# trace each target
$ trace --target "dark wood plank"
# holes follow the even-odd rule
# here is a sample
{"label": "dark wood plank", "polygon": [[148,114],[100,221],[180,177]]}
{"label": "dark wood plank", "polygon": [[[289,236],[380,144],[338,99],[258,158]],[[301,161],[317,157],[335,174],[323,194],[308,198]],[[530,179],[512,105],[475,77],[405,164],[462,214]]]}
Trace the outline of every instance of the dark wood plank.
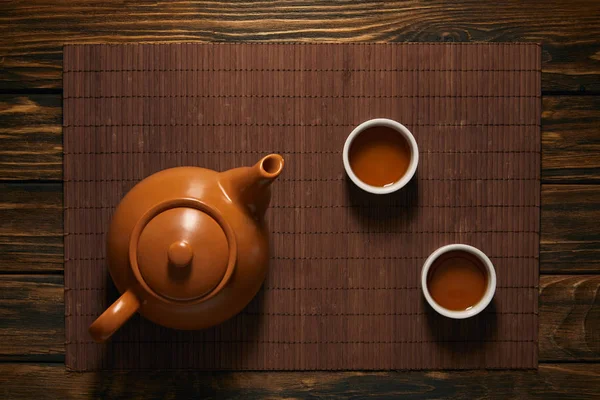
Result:
{"label": "dark wood plank", "polygon": [[59,272],[63,270],[63,215],[62,204],[63,200],[61,184],[0,184],[0,232],[0,272]]}
{"label": "dark wood plank", "polygon": [[0,95],[0,179],[6,180],[33,179],[61,179],[62,175],[62,103],[60,95],[32,95],[26,96]]}
{"label": "dark wood plank", "polygon": [[600,273],[600,185],[542,185],[541,237],[540,268],[542,273]]}
{"label": "dark wood plank", "polygon": [[[62,180],[62,107],[60,95],[51,95],[13,96],[5,95],[0,97],[0,180]],[[544,96],[543,101],[542,130],[543,143],[542,180],[548,183],[574,182],[575,183],[600,182],[600,136],[597,132],[600,128],[600,96]]]}
{"label": "dark wood plank", "polygon": [[[54,275],[0,275],[0,312],[3,322],[0,326],[0,360],[20,358],[35,360],[35,356],[64,355],[64,326],[63,277]],[[597,298],[597,294],[600,289],[600,276],[560,276],[550,275],[541,277],[539,305],[539,361],[600,361],[600,303]]]}
{"label": "dark wood plank", "polygon": [[334,41],[354,42],[379,41],[543,41],[543,90],[600,91],[600,43],[597,39],[600,35],[600,3],[594,0],[546,1],[543,6],[517,2],[501,2],[490,8],[488,2],[468,1],[429,1],[425,3],[414,0],[375,2],[336,1],[330,2],[290,0],[276,3],[265,1],[215,2],[209,1],[195,2],[187,1],[158,3],[145,1],[128,3],[99,1],[86,2],[47,0],[33,3],[16,1],[3,2],[0,23],[4,29],[0,41],[0,57],[3,67],[0,71],[0,88],[61,88],[61,67],[62,47],[63,43],[210,41]]}
{"label": "dark wood plank", "polygon": [[0,314],[2,323],[0,325],[0,357],[7,359],[26,359],[33,355],[37,356],[37,359],[44,359],[47,355],[64,355],[64,302],[63,277],[59,275],[0,275]]}
{"label": "dark wood plank", "polygon": [[[0,219],[8,222],[0,226],[0,272],[49,272],[62,270],[63,254],[62,185],[57,183],[41,184],[26,184],[6,183],[0,185]],[[600,245],[600,185],[542,185],[542,212],[540,266],[541,273],[565,274],[582,273],[600,273],[600,259],[598,249]]]}
{"label": "dark wood plank", "polygon": [[569,181],[588,182],[600,183],[600,96],[544,96],[543,101],[542,128],[542,181],[548,183]]}
{"label": "dark wood plank", "polygon": [[598,361],[600,357],[600,301],[598,294],[600,287],[600,276],[543,276],[540,282],[539,313],[540,317],[539,340],[540,354],[545,361],[574,359],[581,360]]}
{"label": "dark wood plank", "polygon": [[600,364],[541,365],[538,371],[522,371],[378,372],[283,372],[203,373],[191,371],[154,371],[134,372],[68,373],[61,364],[0,364],[0,382],[5,398],[16,399],[44,398],[61,399],[77,399],[100,398],[106,399],[125,398],[163,399],[168,398],[225,398],[230,399],[341,398],[369,397],[376,394],[377,398],[428,399],[465,399],[484,398],[488,399],[531,398],[547,399],[558,398],[594,399],[600,396]]}

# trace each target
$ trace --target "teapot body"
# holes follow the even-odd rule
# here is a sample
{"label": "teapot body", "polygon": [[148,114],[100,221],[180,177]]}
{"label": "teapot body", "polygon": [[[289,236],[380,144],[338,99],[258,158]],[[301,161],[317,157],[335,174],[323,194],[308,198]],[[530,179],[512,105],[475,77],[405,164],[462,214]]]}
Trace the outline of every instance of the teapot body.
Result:
{"label": "teapot body", "polygon": [[98,342],[106,341],[136,311],[149,320],[166,327],[185,330],[202,329],[219,324],[239,313],[258,292],[267,274],[269,257],[268,238],[263,216],[270,199],[270,183],[280,174],[284,161],[279,155],[268,155],[252,167],[244,167],[224,172],[219,172],[197,167],[177,167],[158,172],[141,181],[126,194],[113,214],[107,238],[107,257],[109,272],[117,288],[123,295],[90,326],[90,335]]}

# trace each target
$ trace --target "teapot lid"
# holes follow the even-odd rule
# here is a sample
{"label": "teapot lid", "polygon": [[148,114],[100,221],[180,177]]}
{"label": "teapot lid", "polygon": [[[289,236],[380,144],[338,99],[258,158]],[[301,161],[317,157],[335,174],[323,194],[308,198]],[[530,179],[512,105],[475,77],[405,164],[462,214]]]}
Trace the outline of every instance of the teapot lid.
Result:
{"label": "teapot lid", "polygon": [[160,297],[173,301],[186,302],[212,297],[225,285],[233,273],[237,252],[235,238],[232,230],[219,211],[197,199],[184,198],[171,200],[158,204],[145,214],[136,225],[130,238],[129,257],[133,271],[141,285]]}

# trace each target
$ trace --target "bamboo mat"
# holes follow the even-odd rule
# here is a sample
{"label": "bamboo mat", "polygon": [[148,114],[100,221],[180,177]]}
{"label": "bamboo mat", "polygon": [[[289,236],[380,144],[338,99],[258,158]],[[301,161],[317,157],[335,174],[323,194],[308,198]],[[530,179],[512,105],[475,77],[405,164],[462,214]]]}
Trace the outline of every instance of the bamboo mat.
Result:
{"label": "bamboo mat", "polygon": [[[537,368],[540,171],[540,47],[536,44],[258,44],[78,45],[64,48],[64,140],[66,363],[71,370],[126,369],[214,369],[259,370]],[[161,169],[187,164],[221,170],[252,164],[271,151],[281,153],[287,163],[283,174],[273,185],[272,206],[266,214],[271,237],[271,269],[261,292],[240,315],[217,327],[203,331],[185,332],[159,327],[136,315],[106,345],[93,344],[86,327],[117,298],[105,261],[105,236],[114,207],[135,183]],[[394,195],[374,197],[359,191],[345,176],[341,152],[345,138],[357,124],[374,117],[387,117],[405,124],[415,136],[421,153],[417,175],[408,187]],[[448,243],[467,243],[488,253],[497,270],[498,287],[493,303],[482,315],[462,322],[437,316],[424,302],[420,288],[420,269],[428,254]]]}

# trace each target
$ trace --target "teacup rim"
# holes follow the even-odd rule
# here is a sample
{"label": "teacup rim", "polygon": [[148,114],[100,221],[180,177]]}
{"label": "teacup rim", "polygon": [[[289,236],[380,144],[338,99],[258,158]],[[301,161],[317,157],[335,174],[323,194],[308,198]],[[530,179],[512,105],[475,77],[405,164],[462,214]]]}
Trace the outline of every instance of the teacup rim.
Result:
{"label": "teacup rim", "polygon": [[[491,302],[495,294],[497,281],[495,269],[493,264],[487,255],[477,248],[466,244],[451,244],[440,247],[431,254],[425,262],[422,269],[421,278],[422,291],[426,300],[433,309],[440,314],[446,317],[454,319],[464,319],[472,317],[483,312]],[[478,303],[470,309],[462,311],[456,311],[445,308],[437,303],[432,297],[429,291],[427,283],[427,277],[430,269],[434,262],[442,255],[452,251],[465,251],[477,257],[486,267],[488,274],[488,285],[484,295]]]}
{"label": "teacup rim", "polygon": [[[364,191],[374,194],[387,194],[395,192],[406,186],[413,177],[416,172],[419,160],[419,150],[416,140],[410,130],[400,123],[394,120],[386,118],[374,118],[363,122],[354,128],[347,138],[344,145],[343,152],[343,163],[347,174],[353,182],[355,184]],[[349,157],[349,151],[354,139],[365,130],[375,126],[384,126],[393,129],[402,135],[409,143],[411,150],[411,160],[407,170],[400,180],[391,185],[384,187],[373,186],[366,183],[359,179],[351,168]]]}

